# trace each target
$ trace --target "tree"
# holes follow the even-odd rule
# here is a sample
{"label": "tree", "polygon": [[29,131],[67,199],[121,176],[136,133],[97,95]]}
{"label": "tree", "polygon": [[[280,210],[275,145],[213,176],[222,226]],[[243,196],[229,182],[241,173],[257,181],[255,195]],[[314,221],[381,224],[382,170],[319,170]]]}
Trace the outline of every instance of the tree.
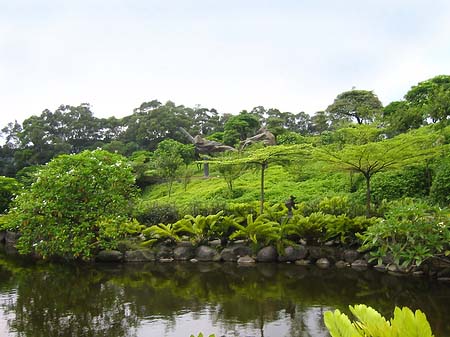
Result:
{"label": "tree", "polygon": [[249,164],[257,166],[261,170],[260,183],[260,214],[262,214],[264,210],[265,190],[265,174],[269,164],[272,163],[286,163],[304,158],[309,155],[311,147],[309,144],[300,144],[298,145],[286,145],[270,146],[247,151],[241,158],[224,160],[214,160],[220,165],[238,165]]}
{"label": "tree", "polygon": [[330,116],[333,122],[338,124],[342,121],[352,121],[354,118],[358,124],[371,123],[380,115],[383,107],[379,99],[372,91],[360,90],[351,90],[339,94],[331,105],[327,107],[327,112]]}
{"label": "tree", "polygon": [[16,179],[2,176],[0,176],[0,214],[3,213],[8,210],[10,204],[13,197],[18,193],[20,188],[20,184]]}
{"label": "tree", "polygon": [[22,234],[17,244],[18,251],[23,254],[36,253],[45,258],[55,256],[71,259],[81,258],[87,260],[91,259],[94,253],[100,249],[117,247],[118,239],[124,235],[124,227],[129,223],[128,214],[136,192],[134,181],[134,176],[129,165],[124,157],[101,150],[87,151],[74,155],[62,155],[55,158],[42,168],[37,174],[37,180],[27,189],[22,192],[14,201],[14,208],[7,214],[6,225],[9,229],[17,230]]}
{"label": "tree", "polygon": [[405,96],[405,99],[408,103],[410,107],[418,108],[421,112],[424,119],[429,118],[434,122],[438,122],[448,120],[450,117],[450,75],[439,75],[430,79],[420,82],[409,90]]}
{"label": "tree", "polygon": [[383,110],[383,116],[382,118],[388,133],[395,136],[395,135],[406,132],[410,130],[419,128],[425,124],[425,121],[421,111],[417,108],[409,106],[409,104],[405,101],[394,101],[387,105]]}
{"label": "tree", "polygon": [[335,169],[340,170],[360,173],[364,176],[366,183],[366,211],[368,216],[370,215],[371,199],[371,179],[376,173],[395,169],[409,165],[431,157],[435,154],[435,150],[432,145],[434,140],[434,136],[423,131],[421,132],[412,132],[400,135],[394,138],[375,142],[369,142],[358,145],[348,144],[337,150],[335,145],[318,148],[315,152],[316,158],[333,164]]}
{"label": "tree", "polygon": [[178,142],[172,139],[166,139],[159,143],[153,155],[154,160],[157,171],[161,176],[167,180],[168,186],[168,196],[170,197],[174,180],[178,175],[179,171],[183,164],[187,167],[194,159],[194,149],[193,145],[186,145]]}
{"label": "tree", "polygon": [[224,135],[223,139],[225,144],[230,146],[234,146],[240,141],[244,140],[249,137],[254,135],[260,126],[260,122],[255,114],[251,114],[244,110],[239,115],[235,116],[231,116],[227,121],[224,126]]}

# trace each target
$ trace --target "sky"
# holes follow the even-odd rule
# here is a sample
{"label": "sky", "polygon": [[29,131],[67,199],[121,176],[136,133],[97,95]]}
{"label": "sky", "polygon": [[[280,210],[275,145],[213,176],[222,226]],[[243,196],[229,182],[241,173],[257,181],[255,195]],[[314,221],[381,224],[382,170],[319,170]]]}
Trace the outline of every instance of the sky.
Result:
{"label": "sky", "polygon": [[328,107],[339,93],[352,89],[373,90],[384,104],[401,99],[411,86],[440,74],[450,74],[450,1],[446,0],[327,0],[126,0],[0,0],[0,128],[15,120],[20,122],[32,115],[40,115],[44,109],[55,110],[62,104],[75,105],[90,103],[95,117],[128,116],[144,102],[156,99],[163,103],[170,100],[179,105],[215,108],[221,113],[234,113],[258,106],[296,113],[302,111],[312,114]]}

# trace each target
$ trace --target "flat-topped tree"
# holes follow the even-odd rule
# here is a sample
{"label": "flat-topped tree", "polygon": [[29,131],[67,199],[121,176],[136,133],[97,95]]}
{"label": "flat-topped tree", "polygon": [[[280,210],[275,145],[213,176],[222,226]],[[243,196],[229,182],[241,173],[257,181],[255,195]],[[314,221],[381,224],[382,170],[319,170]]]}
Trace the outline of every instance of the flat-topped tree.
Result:
{"label": "flat-topped tree", "polygon": [[261,169],[260,186],[260,214],[262,214],[264,210],[265,190],[265,173],[270,163],[286,164],[293,161],[308,157],[311,151],[311,144],[297,144],[295,145],[284,145],[270,146],[244,152],[242,157],[233,159],[225,159],[213,160],[220,165],[233,165],[252,164],[257,166]]}
{"label": "flat-topped tree", "polygon": [[435,155],[438,151],[438,147],[433,146],[436,137],[431,133],[427,133],[426,130],[417,130],[417,131],[399,135],[397,137],[376,142],[367,142],[360,144],[346,144],[341,149],[337,150],[335,146],[330,146],[317,148],[314,153],[316,159],[331,163],[336,170],[355,172],[360,173],[364,176],[366,183],[366,211],[368,216],[370,216],[371,197],[371,178],[377,173],[396,169],[423,161]]}

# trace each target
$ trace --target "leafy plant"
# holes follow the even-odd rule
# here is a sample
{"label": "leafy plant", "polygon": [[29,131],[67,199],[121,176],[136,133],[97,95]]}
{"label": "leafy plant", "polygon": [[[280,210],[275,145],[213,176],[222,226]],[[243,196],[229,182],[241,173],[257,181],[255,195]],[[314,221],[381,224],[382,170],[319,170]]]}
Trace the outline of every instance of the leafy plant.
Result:
{"label": "leafy plant", "polygon": [[431,257],[438,254],[444,254],[449,249],[450,235],[450,210],[431,206],[422,201],[416,201],[412,199],[407,199],[392,203],[390,210],[386,214],[386,219],[375,224],[369,227],[365,233],[358,236],[363,240],[363,244],[360,249],[363,250],[371,250],[372,260],[377,259],[380,265],[383,256],[392,255],[396,263],[407,267],[413,265],[418,266]]}
{"label": "leafy plant", "polygon": [[276,242],[280,237],[280,227],[278,223],[274,221],[268,221],[264,215],[260,215],[255,219],[253,219],[253,215],[249,214],[247,217],[246,226],[236,223],[232,225],[238,229],[234,233],[230,235],[230,239],[243,238],[250,241],[254,244],[262,243],[267,244],[272,242]]}
{"label": "leafy plant", "polygon": [[177,222],[178,226],[180,232],[185,232],[189,233],[193,242],[198,244],[208,239],[212,228],[218,229],[218,223],[222,217],[223,211],[221,211],[216,214],[207,216],[199,215],[195,217],[191,215],[187,215],[182,219]]}
{"label": "leafy plant", "polygon": [[173,224],[165,224],[161,223],[157,225],[154,225],[143,230],[142,233],[148,240],[143,243],[144,246],[151,245],[157,241],[161,241],[167,239],[174,241],[181,241],[181,237],[177,234],[182,230],[180,223],[180,221],[185,220],[183,219]]}
{"label": "leafy plant", "polygon": [[424,313],[417,309],[414,314],[408,307],[399,308],[397,306],[394,311],[394,316],[389,322],[375,310],[373,308],[360,304],[361,305],[349,306],[350,310],[357,320],[352,323],[347,315],[342,313],[337,309],[333,312],[329,311],[325,312],[324,317],[325,324],[329,331],[332,337],[426,337],[433,337],[430,326]]}
{"label": "leafy plant", "polygon": [[[199,335],[197,337],[200,337],[204,337],[203,333],[199,333]],[[215,337],[215,334],[212,334],[207,337]],[[192,335],[189,337],[196,337],[195,335],[190,334]]]}
{"label": "leafy plant", "polygon": [[46,165],[38,172],[36,181],[16,198],[7,218],[5,226],[22,234],[18,241],[17,246],[20,253],[26,254],[34,252],[44,257],[57,256],[69,259],[79,258],[89,260],[97,250],[107,247],[111,248],[117,245],[119,238],[125,236],[124,226],[129,220],[128,210],[131,209],[133,199],[136,193],[133,174],[125,158],[119,155],[100,150],[87,151],[74,155],[63,155],[54,159]]}

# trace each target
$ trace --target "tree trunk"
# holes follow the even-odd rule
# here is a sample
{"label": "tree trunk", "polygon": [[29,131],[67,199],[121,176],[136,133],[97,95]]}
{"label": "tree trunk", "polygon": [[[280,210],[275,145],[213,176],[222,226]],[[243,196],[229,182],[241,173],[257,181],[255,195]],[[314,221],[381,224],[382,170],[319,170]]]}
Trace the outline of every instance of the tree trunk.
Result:
{"label": "tree trunk", "polygon": [[366,180],[366,213],[367,217],[370,217],[371,209],[371,191],[370,180],[371,176],[369,175],[364,175]]}
{"label": "tree trunk", "polygon": [[260,184],[261,188],[260,193],[260,214],[263,214],[264,210],[264,184],[265,174],[265,170],[267,167],[267,162],[263,162],[261,165],[261,179]]}

